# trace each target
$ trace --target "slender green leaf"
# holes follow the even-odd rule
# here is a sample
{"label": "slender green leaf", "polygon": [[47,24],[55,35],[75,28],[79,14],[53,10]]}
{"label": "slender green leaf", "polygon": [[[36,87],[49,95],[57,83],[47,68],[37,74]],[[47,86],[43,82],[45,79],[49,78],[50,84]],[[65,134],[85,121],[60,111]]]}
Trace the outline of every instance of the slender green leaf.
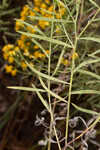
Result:
{"label": "slender green leaf", "polygon": [[59,67],[61,63],[61,61],[65,51],[65,48],[62,49],[64,50],[62,50],[57,63],[56,67],[52,76],[54,76],[59,68]]}
{"label": "slender green leaf", "polygon": [[100,114],[96,112],[88,109],[82,108],[78,106],[73,103],[71,103],[73,107],[74,107],[78,110],[82,112],[87,113],[93,115],[97,115]]}
{"label": "slender green leaf", "polygon": [[23,87],[14,86],[10,86],[6,88],[19,90],[26,91],[34,92],[38,90],[40,92],[45,92],[45,90],[41,89],[37,89],[33,88]]}
{"label": "slender green leaf", "polygon": [[42,103],[48,111],[49,113],[50,111],[50,110],[49,106],[47,102],[42,96],[39,91],[35,86],[33,83],[32,86],[35,90],[36,88],[36,92]]}
{"label": "slender green leaf", "polygon": [[94,63],[100,62],[100,58],[98,59],[94,59],[96,60],[92,59],[88,60],[81,63],[74,69],[74,73],[84,66]]}
{"label": "slender green leaf", "polygon": [[82,90],[78,91],[73,91],[71,92],[72,96],[74,94],[100,94],[100,91],[92,90]]}
{"label": "slender green leaf", "polygon": [[87,40],[95,42],[100,43],[100,38],[92,37],[83,37],[79,39],[83,40]]}
{"label": "slender green leaf", "polygon": [[71,45],[68,44],[64,42],[54,39],[48,37],[35,34],[28,33],[26,32],[18,31],[18,33],[25,35],[30,37],[35,38],[46,41],[56,44],[64,46],[71,48],[72,48]]}
{"label": "slender green leaf", "polygon": [[57,4],[61,4],[62,6],[66,8],[66,5],[60,0],[54,0]]}
{"label": "slender green leaf", "polygon": [[61,97],[47,88],[44,83],[42,79],[39,77],[40,82],[44,89],[50,94],[57,99],[59,99],[59,100],[64,102],[67,103],[66,99],[65,101],[64,98]]}
{"label": "slender green leaf", "polygon": [[93,22],[100,21],[100,18],[97,18],[93,20]]}
{"label": "slender green leaf", "polygon": [[100,76],[96,74],[89,71],[86,71],[82,69],[78,69],[77,72],[81,72],[80,73],[88,75],[100,80]]}
{"label": "slender green leaf", "polygon": [[100,49],[98,50],[97,50],[94,52],[90,54],[87,55],[92,56],[93,56],[99,53],[100,53]]}
{"label": "slender green leaf", "polygon": [[95,7],[100,8],[98,4],[97,6],[97,3],[93,0],[89,0]]}
{"label": "slender green leaf", "polygon": [[67,22],[68,23],[72,23],[72,21],[61,19],[49,18],[45,17],[33,16],[29,16],[29,18],[37,20],[41,20],[51,22],[58,22],[56,23],[60,22],[64,22],[63,23]]}

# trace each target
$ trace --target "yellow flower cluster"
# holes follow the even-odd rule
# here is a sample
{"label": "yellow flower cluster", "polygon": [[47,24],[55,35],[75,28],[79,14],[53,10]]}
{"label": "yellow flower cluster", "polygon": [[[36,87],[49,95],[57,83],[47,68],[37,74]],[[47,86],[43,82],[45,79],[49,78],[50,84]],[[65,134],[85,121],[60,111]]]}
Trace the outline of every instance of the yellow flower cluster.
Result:
{"label": "yellow flower cluster", "polygon": [[14,59],[13,58],[14,53],[15,54],[13,50],[14,46],[15,45],[9,44],[5,46],[4,46],[2,50],[3,52],[3,56],[6,61],[7,59],[9,63],[13,63]]}
{"label": "yellow flower cluster", "polygon": [[[32,9],[31,9],[26,5],[24,6],[20,15],[20,19],[24,21],[28,20],[27,19],[29,20],[29,17],[27,16],[30,16],[30,18],[34,16],[40,16],[48,18],[52,18],[54,17],[58,19],[61,19],[64,14],[65,14],[66,10],[63,6],[59,4],[59,5],[55,10],[52,0],[33,0],[33,4],[34,4]],[[47,21],[41,20],[37,20],[39,21],[34,21],[34,25],[38,26],[39,27],[44,30],[46,27],[50,26],[50,23]],[[17,31],[22,28],[23,28],[23,27],[22,23],[21,23],[17,21],[16,22],[15,30]],[[27,30],[33,32],[31,33],[37,32],[32,28],[28,27]]]}
{"label": "yellow flower cluster", "polygon": [[6,73],[10,73],[12,76],[16,76],[17,70],[18,69],[14,69],[12,65],[6,65],[5,67]]}
{"label": "yellow flower cluster", "polygon": [[14,66],[13,63],[14,65],[14,59],[16,58],[14,58],[16,54],[16,52],[20,49],[18,47],[11,44],[7,44],[9,45],[5,45],[2,50],[3,52],[3,57],[9,64],[8,66],[6,63],[5,67],[6,73],[9,73],[13,76],[15,76],[17,72],[17,70]]}
{"label": "yellow flower cluster", "polygon": [[[15,28],[16,31],[20,30],[24,31],[24,30],[33,34],[37,32],[37,29],[39,29],[43,31],[45,31],[45,29],[51,25],[50,22],[42,20],[35,20],[31,17],[35,16],[39,16],[48,18],[52,18],[54,17],[57,19],[61,19],[64,15],[66,10],[63,6],[59,4],[55,10],[52,0],[33,0],[33,8],[29,8],[28,4],[24,6],[20,14],[20,19],[23,21],[31,23],[31,25],[29,26],[23,24],[19,21],[16,21]],[[32,59],[32,66],[33,64],[33,59],[34,61],[38,59],[42,60],[40,59],[44,59],[46,56],[41,50],[39,46],[33,43],[30,38],[24,35],[21,35],[19,39],[17,40],[15,45],[9,44],[4,46],[2,50],[3,51],[3,55],[4,59],[9,63],[5,66],[5,71],[13,76],[15,76],[18,71],[16,70],[21,69],[24,71],[27,69],[27,66],[24,61],[17,57],[18,55],[19,50],[27,60],[31,62]],[[69,64],[69,62],[63,58],[62,60],[62,64],[67,65]],[[59,34],[60,32],[60,28],[57,26],[55,26],[55,32]],[[20,65],[16,65],[16,58]],[[49,50],[45,50],[46,53],[49,54]],[[48,47],[46,48],[45,46],[45,49],[48,49]]]}

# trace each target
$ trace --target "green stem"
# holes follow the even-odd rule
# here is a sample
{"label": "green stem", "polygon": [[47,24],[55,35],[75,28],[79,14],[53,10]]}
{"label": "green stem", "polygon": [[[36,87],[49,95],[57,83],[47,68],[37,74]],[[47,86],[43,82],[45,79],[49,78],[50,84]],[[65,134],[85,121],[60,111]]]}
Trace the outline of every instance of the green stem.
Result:
{"label": "green stem", "polygon": [[[68,140],[68,126],[70,114],[70,111],[71,97],[72,86],[74,71],[75,64],[74,61],[74,57],[72,57],[72,64],[71,73],[70,82],[68,96],[68,103],[67,110],[66,123],[66,128],[65,139],[66,137],[65,143],[65,147],[66,147]],[[76,51],[77,43],[78,38],[77,37],[77,21],[79,12],[80,2],[77,7],[77,3],[76,5],[76,9],[77,13],[76,11],[76,17],[74,22],[75,32],[75,42],[73,50],[72,54],[73,52],[72,56]]]}

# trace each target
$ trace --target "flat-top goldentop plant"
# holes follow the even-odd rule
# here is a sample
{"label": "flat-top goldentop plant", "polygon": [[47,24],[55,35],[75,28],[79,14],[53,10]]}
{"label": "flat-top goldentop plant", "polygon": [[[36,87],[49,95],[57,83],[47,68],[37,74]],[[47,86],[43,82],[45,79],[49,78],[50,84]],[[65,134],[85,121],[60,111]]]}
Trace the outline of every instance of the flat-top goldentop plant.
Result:
{"label": "flat-top goldentop plant", "polygon": [[[42,123],[45,127],[47,132],[46,137],[48,148],[48,150],[51,150],[51,144],[54,138],[56,139],[55,143],[57,143],[59,150],[62,150],[61,141],[65,140],[65,144],[63,150],[66,150],[72,143],[72,149],[77,149],[77,142],[75,146],[73,143],[74,140],[81,139],[80,147],[84,147],[84,143],[87,145],[89,139],[86,138],[84,142],[82,143],[83,138],[80,138],[86,133],[91,130],[93,130],[95,126],[100,119],[99,113],[95,111],[93,103],[98,104],[100,92],[98,89],[100,89],[100,78],[98,68],[100,65],[100,59],[98,55],[100,52],[100,48],[98,49],[94,46],[93,42],[100,43],[100,39],[94,33],[93,29],[93,25],[99,21],[98,15],[100,12],[100,8],[96,2],[92,0],[85,1],[79,0],[53,0],[34,0],[32,4],[30,1],[29,5],[25,5],[22,10],[20,15],[20,19],[17,20],[15,26],[15,30],[21,34],[21,35],[14,45],[10,44],[4,46],[2,50],[3,52],[3,56],[6,61],[7,65],[5,66],[6,72],[11,74],[11,75],[15,76],[17,72],[22,72],[22,75],[30,75],[34,76],[35,81],[31,83],[32,87],[31,88],[25,87],[10,87],[10,88],[34,92],[36,92],[37,95],[46,109],[46,112],[49,112],[50,118],[48,125],[44,123],[44,118],[37,117],[37,122]],[[96,120],[94,116],[91,121],[84,121],[83,117],[78,116],[71,120],[71,117],[76,115],[77,110],[78,111],[84,112],[92,115],[96,115]],[[74,130],[75,125],[76,126],[79,119],[82,121],[86,128],[83,133],[79,131]],[[64,132],[59,138],[59,132],[62,126],[64,122],[65,128]],[[93,110],[87,109],[87,100]],[[95,67],[94,72],[88,69],[91,65],[94,69]],[[68,126],[73,127],[72,133],[71,134]],[[70,108],[71,104],[75,109],[73,109],[71,114]],[[64,120],[61,124],[56,122]],[[77,138],[76,133],[81,133]],[[78,106],[76,105],[76,101],[80,105]],[[77,62],[74,59],[79,58]],[[92,46],[93,51],[90,52]],[[76,137],[73,139],[73,135]],[[72,138],[70,142],[69,140]],[[84,13],[86,16],[85,18]]]}

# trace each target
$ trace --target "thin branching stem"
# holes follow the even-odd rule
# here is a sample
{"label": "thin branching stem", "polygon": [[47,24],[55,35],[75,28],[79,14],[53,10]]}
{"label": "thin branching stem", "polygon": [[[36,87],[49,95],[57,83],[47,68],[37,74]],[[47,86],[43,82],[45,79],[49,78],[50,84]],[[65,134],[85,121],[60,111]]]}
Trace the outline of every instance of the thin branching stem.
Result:
{"label": "thin branching stem", "polygon": [[[70,82],[68,96],[68,104],[67,109],[66,124],[66,128],[65,139],[66,137],[65,143],[65,147],[66,147],[68,139],[68,126],[70,114],[70,111],[71,97],[72,86],[74,71],[75,64],[74,61],[74,57],[72,57],[72,64],[71,73]],[[74,54],[76,52],[77,44],[77,39],[78,41],[77,36],[77,21],[79,12],[80,2],[80,0],[78,4],[76,4],[76,17],[74,22],[75,34],[75,39],[74,48],[72,53]]]}

